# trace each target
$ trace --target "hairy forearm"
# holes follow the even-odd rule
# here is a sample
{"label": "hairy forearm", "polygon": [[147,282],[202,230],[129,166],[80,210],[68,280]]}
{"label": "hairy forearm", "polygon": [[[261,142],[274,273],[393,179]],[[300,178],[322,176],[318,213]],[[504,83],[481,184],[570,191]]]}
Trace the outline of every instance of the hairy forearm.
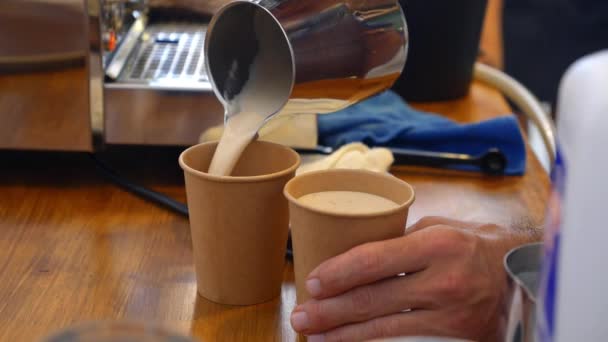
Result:
{"label": "hairy forearm", "polygon": [[514,239],[515,240],[521,243],[529,243],[538,242],[542,241],[544,233],[543,225],[539,222],[535,222],[529,218],[525,218],[523,219],[517,220],[510,225],[510,229],[512,230]]}

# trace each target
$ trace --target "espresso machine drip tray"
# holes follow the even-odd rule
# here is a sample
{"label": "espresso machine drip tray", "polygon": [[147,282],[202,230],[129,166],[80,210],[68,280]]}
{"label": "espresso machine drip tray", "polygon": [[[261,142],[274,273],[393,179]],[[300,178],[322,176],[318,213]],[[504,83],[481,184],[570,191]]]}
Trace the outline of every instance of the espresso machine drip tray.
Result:
{"label": "espresso machine drip tray", "polygon": [[211,90],[210,85],[204,64],[204,42],[207,25],[196,23],[152,23],[147,25],[134,46],[118,77],[115,82],[119,84],[141,85],[171,89],[174,88],[198,90]]}

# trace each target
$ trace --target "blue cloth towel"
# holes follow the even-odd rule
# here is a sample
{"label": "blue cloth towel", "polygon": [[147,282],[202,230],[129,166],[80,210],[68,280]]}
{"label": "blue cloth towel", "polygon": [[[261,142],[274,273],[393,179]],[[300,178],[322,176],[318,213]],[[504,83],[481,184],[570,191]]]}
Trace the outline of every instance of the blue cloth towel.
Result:
{"label": "blue cloth towel", "polygon": [[[325,146],[338,147],[351,142],[362,142],[370,146],[385,146],[439,152],[446,152],[479,155],[486,152],[491,148],[499,148],[507,159],[506,175],[522,175],[526,168],[526,147],[515,115],[511,115],[472,124],[460,124],[441,116],[415,110],[406,104],[398,95],[391,91],[387,91],[336,113],[318,116],[319,144]],[[475,171],[475,167],[459,166],[456,168]]]}

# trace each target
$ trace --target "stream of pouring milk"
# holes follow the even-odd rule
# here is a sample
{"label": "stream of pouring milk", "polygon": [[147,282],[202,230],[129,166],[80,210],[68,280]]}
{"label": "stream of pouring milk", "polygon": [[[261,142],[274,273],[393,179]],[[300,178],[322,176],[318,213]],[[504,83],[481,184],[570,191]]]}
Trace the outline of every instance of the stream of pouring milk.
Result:
{"label": "stream of pouring milk", "polygon": [[[260,39],[258,53],[250,67],[249,78],[242,90],[235,98],[228,102],[225,109],[227,118],[224,131],[213,157],[208,173],[217,176],[229,176],[232,172],[244,150],[254,138],[269,116],[278,111],[276,93],[272,87],[279,73],[284,71],[276,68],[279,63],[275,52],[276,48],[274,39]],[[272,37],[273,25],[267,21],[256,21],[255,30],[258,37]]]}
{"label": "stream of pouring milk", "polygon": [[258,114],[254,112],[238,112],[227,121],[224,132],[218,145],[212,160],[208,173],[212,175],[221,176],[227,176],[231,174],[242,153],[253,139],[259,129],[263,124],[266,116]]}

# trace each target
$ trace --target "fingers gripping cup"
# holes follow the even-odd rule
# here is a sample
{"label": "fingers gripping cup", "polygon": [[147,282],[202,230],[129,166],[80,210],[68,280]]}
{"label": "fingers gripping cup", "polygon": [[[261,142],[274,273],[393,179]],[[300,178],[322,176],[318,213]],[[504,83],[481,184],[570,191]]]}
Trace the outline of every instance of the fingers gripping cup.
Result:
{"label": "fingers gripping cup", "polygon": [[288,204],[282,193],[285,184],[293,177],[300,162],[298,154],[290,148],[268,142],[253,142],[245,150],[235,167],[232,176],[213,176],[206,173],[218,143],[206,143],[192,147],[183,152],[179,159],[180,166],[184,170],[195,266],[199,294],[214,302],[232,305],[250,305],[269,301],[280,294],[288,229]]}
{"label": "fingers gripping cup", "polygon": [[312,172],[299,176],[287,183],[284,192],[289,201],[290,219],[293,243],[297,300],[299,304],[307,301],[310,297],[305,288],[305,282],[308,275],[325,260],[343,253],[354,247],[365,243],[395,238],[404,234],[409,208],[414,201],[414,190],[410,185],[391,175],[360,170],[344,170]]}

